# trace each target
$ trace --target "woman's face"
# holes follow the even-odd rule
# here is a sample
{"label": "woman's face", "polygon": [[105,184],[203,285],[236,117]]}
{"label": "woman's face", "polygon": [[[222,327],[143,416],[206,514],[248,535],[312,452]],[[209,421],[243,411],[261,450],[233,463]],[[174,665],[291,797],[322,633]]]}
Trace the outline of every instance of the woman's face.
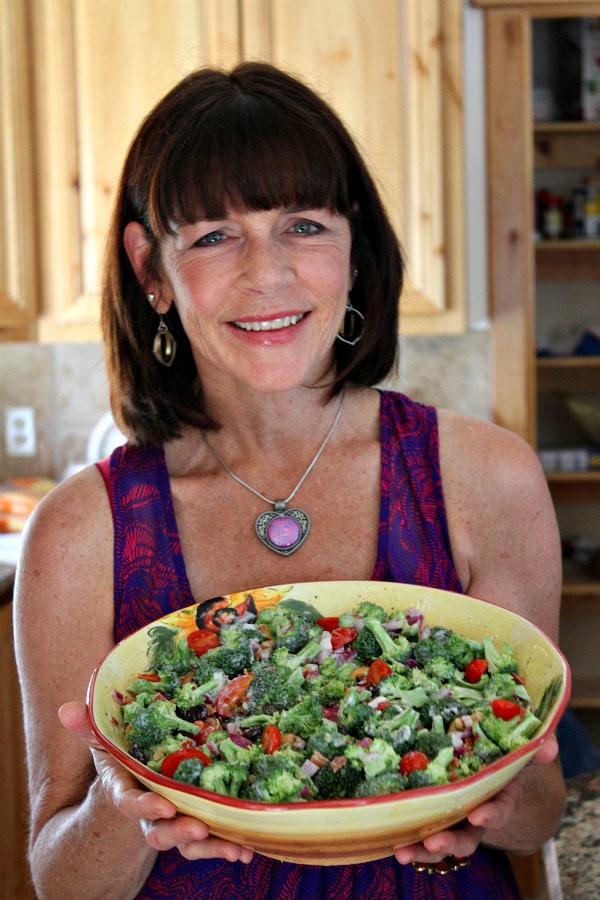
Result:
{"label": "woman's face", "polygon": [[332,367],[334,338],[341,325],[351,282],[351,236],[348,218],[325,209],[277,209],[262,211],[230,211],[225,219],[181,225],[173,236],[165,236],[161,245],[163,281],[160,287],[163,300],[173,299],[193,349],[197,366],[204,385],[247,385],[263,391],[281,391],[301,385],[313,384]]}

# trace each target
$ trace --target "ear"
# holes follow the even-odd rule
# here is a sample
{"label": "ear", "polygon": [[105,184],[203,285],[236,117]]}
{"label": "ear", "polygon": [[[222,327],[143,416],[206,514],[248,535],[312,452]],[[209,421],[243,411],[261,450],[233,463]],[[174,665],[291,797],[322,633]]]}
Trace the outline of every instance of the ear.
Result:
{"label": "ear", "polygon": [[147,268],[148,259],[151,251],[151,246],[144,228],[142,224],[138,222],[129,222],[124,229],[123,238],[124,247],[132,267],[139,282],[146,293],[152,290]]}
{"label": "ear", "polygon": [[167,311],[171,303],[162,300],[162,287],[161,282],[150,276],[148,269],[148,262],[152,247],[142,224],[138,222],[129,222],[125,228],[123,236],[124,247],[138,281],[146,294],[154,293],[156,297],[152,304],[156,312],[163,313]]}

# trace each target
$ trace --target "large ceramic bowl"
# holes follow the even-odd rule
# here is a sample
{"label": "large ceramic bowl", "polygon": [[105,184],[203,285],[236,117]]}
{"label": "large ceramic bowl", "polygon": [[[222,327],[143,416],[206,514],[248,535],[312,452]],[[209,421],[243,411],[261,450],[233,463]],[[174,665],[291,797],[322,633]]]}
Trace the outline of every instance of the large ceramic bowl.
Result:
{"label": "large ceramic bowl", "polygon": [[[255,607],[257,611],[286,597],[309,602],[324,615],[337,615],[354,607],[363,600],[372,600],[390,611],[415,607],[423,611],[426,623],[443,625],[477,641],[490,634],[496,642],[508,641],[514,648],[535,709],[548,684],[558,678],[561,684],[537,734],[527,745],[464,780],[447,785],[358,800],[314,801],[273,805],[231,798],[179,783],[154,772],[128,755],[119,720],[119,708],[113,692],[122,691],[147,664],[148,626],[119,643],[93,673],[88,690],[88,707],[93,730],[106,749],[147,787],[171,800],[181,812],[205,821],[215,835],[248,846],[265,855],[286,861],[330,865],[367,861],[391,855],[393,848],[420,840],[463,819],[469,811],[495,794],[523,768],[558,723],[570,695],[570,674],[565,658],[549,638],[524,618],[483,601],[444,591],[403,584],[349,581],[304,583],[251,590],[210,601],[200,613],[216,621],[223,608]],[[194,631],[198,609],[194,606],[166,616],[160,621]]]}

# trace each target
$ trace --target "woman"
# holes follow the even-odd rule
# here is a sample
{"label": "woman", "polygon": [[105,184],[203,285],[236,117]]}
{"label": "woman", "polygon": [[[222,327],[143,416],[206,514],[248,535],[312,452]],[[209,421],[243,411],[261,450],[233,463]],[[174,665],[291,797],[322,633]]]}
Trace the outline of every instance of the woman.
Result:
{"label": "woman", "polygon": [[[115,416],[132,441],[101,466],[88,468],[55,489],[31,519],[17,581],[17,649],[24,696],[32,810],[31,865],[40,900],[153,898],[398,897],[519,897],[504,851],[531,852],[556,831],[565,798],[553,739],[503,792],[471,813],[464,823],[375,863],[340,868],[285,865],[210,836],[204,823],[176,814],[169,801],[144,790],[102,751],[89,732],[82,702],[91,670],[118,640],[169,610],[250,586],[328,579],[402,580],[467,593],[517,611],[556,638],[561,558],[551,503],[534,453],[515,436],[487,423],[422,406],[405,397],[372,389],[393,369],[397,343],[397,303],[403,277],[400,251],[375,187],[348,133],[331,110],[301,83],[265,64],[243,64],[229,74],[206,69],[187,77],[166,96],[143,123],[125,163],[108,248],[103,305],[103,321]],[[445,877],[417,870],[449,857],[470,857],[470,864]]]}

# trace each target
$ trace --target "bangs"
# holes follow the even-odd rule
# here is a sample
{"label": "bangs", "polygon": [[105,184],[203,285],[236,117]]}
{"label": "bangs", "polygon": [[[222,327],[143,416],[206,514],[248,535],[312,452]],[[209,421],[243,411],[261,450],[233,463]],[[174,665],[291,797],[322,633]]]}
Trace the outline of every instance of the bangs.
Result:
{"label": "bangs", "polygon": [[224,218],[228,209],[268,210],[274,208],[326,208],[348,216],[354,202],[347,189],[350,179],[349,165],[340,148],[340,143],[327,122],[308,121],[301,111],[291,115],[289,105],[285,111],[267,98],[249,94],[237,94],[226,104],[221,103],[197,116],[192,113],[185,136],[180,129],[177,142],[164,147],[162,164],[156,166],[157,175],[151,186],[148,209],[152,230],[157,234],[171,233],[179,223]]}

